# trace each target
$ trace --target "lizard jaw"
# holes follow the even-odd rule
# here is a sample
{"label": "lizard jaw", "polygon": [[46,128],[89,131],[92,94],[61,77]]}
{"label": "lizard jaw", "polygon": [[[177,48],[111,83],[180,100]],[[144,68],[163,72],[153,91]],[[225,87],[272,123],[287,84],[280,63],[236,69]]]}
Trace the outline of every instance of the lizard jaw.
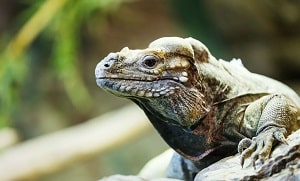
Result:
{"label": "lizard jaw", "polygon": [[[97,85],[107,91],[121,97],[125,97],[146,98],[152,98],[167,97],[175,93],[175,91],[181,89],[178,83],[177,83],[173,80],[166,79],[162,79],[151,81],[137,79],[131,78],[126,79],[106,77],[101,77],[96,79]],[[170,85],[170,82],[174,82],[172,83]]]}

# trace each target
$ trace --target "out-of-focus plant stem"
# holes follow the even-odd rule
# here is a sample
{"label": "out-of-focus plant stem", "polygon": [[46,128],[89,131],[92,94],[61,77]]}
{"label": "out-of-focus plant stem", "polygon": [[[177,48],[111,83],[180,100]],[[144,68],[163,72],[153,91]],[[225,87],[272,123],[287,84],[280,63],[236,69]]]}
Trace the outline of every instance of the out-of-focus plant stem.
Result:
{"label": "out-of-focus plant stem", "polygon": [[17,57],[18,57],[23,54],[23,53],[26,49],[31,43],[39,34],[46,26],[49,22],[55,15],[65,4],[68,0],[47,0],[32,17],[20,30],[18,34],[16,36],[9,44],[7,48],[7,53],[10,53]]}
{"label": "out-of-focus plant stem", "polygon": [[11,113],[13,104],[14,97],[19,96],[20,93],[16,93],[16,90],[14,90],[14,86],[15,82],[20,82],[20,79],[23,78],[25,70],[25,61],[16,61],[20,59],[25,59],[24,53],[29,46],[32,42],[40,33],[46,26],[55,15],[65,4],[68,0],[47,0],[38,10],[27,22],[20,30],[14,38],[10,41],[5,49],[2,53],[0,57],[0,81],[2,82],[0,88],[0,127],[8,124],[9,120],[9,114]]}

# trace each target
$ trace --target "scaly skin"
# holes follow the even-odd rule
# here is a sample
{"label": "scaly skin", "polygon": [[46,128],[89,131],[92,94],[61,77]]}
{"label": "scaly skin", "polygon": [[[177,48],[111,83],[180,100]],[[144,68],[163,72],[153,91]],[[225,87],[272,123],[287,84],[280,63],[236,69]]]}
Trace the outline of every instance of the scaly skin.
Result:
{"label": "scaly skin", "polygon": [[284,142],[286,135],[299,128],[300,98],[295,92],[285,85],[275,80],[259,75],[250,72],[242,66],[241,61],[235,59],[230,62],[215,59],[202,43],[192,38],[165,37],[151,43],[148,48],[141,50],[131,50],[126,47],[119,52],[110,54],[96,66],[95,74],[98,86],[109,92],[121,97],[125,97],[133,101],[142,108],[149,119],[163,138],[178,154],[174,155],[169,172],[169,176],[191,181],[198,171],[226,156],[234,154],[238,150],[241,154],[241,164],[243,165],[245,159],[251,156],[254,167],[258,159],[262,161],[268,158],[272,147],[277,141]]}

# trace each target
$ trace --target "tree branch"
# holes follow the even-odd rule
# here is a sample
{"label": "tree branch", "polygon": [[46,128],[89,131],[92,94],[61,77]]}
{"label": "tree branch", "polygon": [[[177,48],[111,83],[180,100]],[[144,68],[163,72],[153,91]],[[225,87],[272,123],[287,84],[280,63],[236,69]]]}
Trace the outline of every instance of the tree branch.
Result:
{"label": "tree branch", "polygon": [[135,106],[128,106],[117,111],[106,114],[88,121],[80,125],[69,128],[31,140],[22,143],[12,147],[4,151],[0,154],[0,180],[28,180],[35,179],[43,175],[52,173],[78,160],[96,155],[113,148],[123,143],[128,142],[134,138],[149,131],[151,127],[143,113]]}

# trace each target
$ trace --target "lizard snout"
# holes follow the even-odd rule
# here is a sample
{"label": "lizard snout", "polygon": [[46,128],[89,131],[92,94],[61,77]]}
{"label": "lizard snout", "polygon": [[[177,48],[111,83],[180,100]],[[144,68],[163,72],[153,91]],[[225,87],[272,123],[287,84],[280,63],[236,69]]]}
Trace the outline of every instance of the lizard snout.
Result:
{"label": "lizard snout", "polygon": [[98,78],[104,77],[105,71],[109,70],[112,66],[113,68],[114,63],[118,60],[118,55],[115,53],[110,53],[110,54],[97,64],[95,71],[95,77]]}
{"label": "lizard snout", "polygon": [[100,68],[104,69],[108,69],[112,67],[113,64],[117,61],[119,56],[118,55],[117,53],[110,53],[109,55],[102,60],[99,64],[99,66],[101,66]]}

